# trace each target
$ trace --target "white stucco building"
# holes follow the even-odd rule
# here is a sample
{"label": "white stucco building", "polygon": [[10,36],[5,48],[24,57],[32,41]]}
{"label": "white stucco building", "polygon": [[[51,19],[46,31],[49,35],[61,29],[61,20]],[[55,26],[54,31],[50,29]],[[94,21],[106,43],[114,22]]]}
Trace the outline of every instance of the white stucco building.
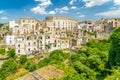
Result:
{"label": "white stucco building", "polygon": [[6,45],[15,45],[15,36],[13,35],[7,35],[4,37],[4,41]]}

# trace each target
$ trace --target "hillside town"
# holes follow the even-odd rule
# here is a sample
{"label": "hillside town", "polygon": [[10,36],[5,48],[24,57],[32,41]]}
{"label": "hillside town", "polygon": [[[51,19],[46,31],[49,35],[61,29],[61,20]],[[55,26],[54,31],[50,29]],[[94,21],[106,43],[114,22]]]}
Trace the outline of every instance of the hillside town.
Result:
{"label": "hillside town", "polygon": [[0,3],[0,80],[120,80],[120,0],[21,0],[1,0]]}
{"label": "hillside town", "polygon": [[[60,16],[48,16],[50,17],[46,17],[45,20],[38,20],[34,18],[20,18],[20,20],[10,21],[8,22],[10,23],[4,24],[2,28],[1,26],[0,38],[3,39],[3,43],[6,45],[6,49],[9,50],[10,48],[14,48],[17,56],[24,55],[31,56],[35,55],[42,54],[45,52],[50,52],[54,50],[60,49],[64,49],[68,48],[75,49],[79,48],[82,46],[86,45],[87,42],[92,39],[98,40],[107,39],[110,34],[116,26],[120,26],[120,18],[113,18],[105,19],[103,18],[99,20],[95,21],[80,21],[66,17]],[[5,26],[9,26],[9,30],[7,32],[5,28],[4,28]]]}

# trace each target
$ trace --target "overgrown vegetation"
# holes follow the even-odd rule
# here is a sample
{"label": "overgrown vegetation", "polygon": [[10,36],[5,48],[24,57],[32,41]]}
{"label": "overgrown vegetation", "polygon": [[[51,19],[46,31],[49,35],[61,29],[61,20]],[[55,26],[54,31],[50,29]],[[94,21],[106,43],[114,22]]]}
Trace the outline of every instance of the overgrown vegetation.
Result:
{"label": "overgrown vegetation", "polygon": [[94,32],[90,32],[86,30],[84,30],[84,32],[94,36],[96,37],[98,35]]}
{"label": "overgrown vegetation", "polygon": [[5,26],[5,28],[8,32],[9,30],[9,26]]}
{"label": "overgrown vegetation", "polygon": [[113,33],[112,33],[110,37],[111,47],[109,53],[109,65],[110,67],[115,66],[120,66],[120,27],[119,27],[115,29]]}
{"label": "overgrown vegetation", "polygon": [[0,28],[5,24],[0,23]]}
{"label": "overgrown vegetation", "polygon": [[0,54],[3,55],[5,54],[5,49],[4,48],[0,48]]}
{"label": "overgrown vegetation", "polygon": [[4,47],[0,47],[0,60],[6,60],[4,59],[14,58],[15,56],[15,49],[13,49],[13,48],[7,51]]}
{"label": "overgrown vegetation", "polygon": [[17,63],[12,59],[8,59],[10,60],[5,61],[1,67],[0,70],[0,77],[1,79],[5,79],[9,74],[14,73],[16,72],[18,68],[17,67]]}
{"label": "overgrown vegetation", "polygon": [[50,64],[55,66],[63,70],[64,70],[65,74],[63,78],[59,80],[97,80],[95,79],[100,80],[105,78],[105,77],[108,73],[106,66],[106,64],[108,60],[108,55],[110,44],[109,42],[105,40],[101,41],[96,41],[92,40],[88,42],[86,47],[85,47],[81,50],[77,51],[70,57],[71,56],[67,53],[63,53],[62,51],[58,50],[53,51],[49,57],[50,58],[46,58],[38,63],[38,66],[41,67],[45,66]]}
{"label": "overgrown vegetation", "polygon": [[25,55],[21,55],[20,58],[19,63],[21,64],[25,64],[27,61],[27,56]]}
{"label": "overgrown vegetation", "polygon": [[15,55],[15,49],[10,49],[8,52],[9,57],[14,57]]}

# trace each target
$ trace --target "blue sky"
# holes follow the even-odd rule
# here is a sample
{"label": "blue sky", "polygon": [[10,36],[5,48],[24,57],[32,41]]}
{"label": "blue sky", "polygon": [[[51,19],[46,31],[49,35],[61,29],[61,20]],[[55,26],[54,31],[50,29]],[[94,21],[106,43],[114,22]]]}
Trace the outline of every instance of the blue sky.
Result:
{"label": "blue sky", "polygon": [[120,17],[120,0],[1,0],[0,3],[0,22],[7,22],[11,20],[17,20],[21,17],[32,17],[36,18],[40,20],[43,20],[45,17],[50,16],[65,16],[76,19],[77,20],[94,20],[102,18],[107,18]]}

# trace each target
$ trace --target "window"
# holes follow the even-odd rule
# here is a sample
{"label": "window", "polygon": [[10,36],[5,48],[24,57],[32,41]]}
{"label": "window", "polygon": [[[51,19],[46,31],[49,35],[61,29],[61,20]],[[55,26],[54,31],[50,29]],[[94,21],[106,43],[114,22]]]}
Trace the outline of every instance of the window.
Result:
{"label": "window", "polygon": [[42,41],[39,42],[42,44]]}
{"label": "window", "polygon": [[36,45],[36,42],[34,42],[34,45]]}
{"label": "window", "polygon": [[56,44],[54,44],[54,47],[56,47]]}
{"label": "window", "polygon": [[11,39],[10,41],[10,45],[12,43]]}
{"label": "window", "polygon": [[28,44],[30,47],[30,42]]}
{"label": "window", "polygon": [[18,53],[20,53],[20,50],[18,50]]}
{"label": "window", "polygon": [[18,44],[18,47],[20,47],[20,44]]}
{"label": "window", "polygon": [[47,29],[50,31],[50,28]]}
{"label": "window", "polygon": [[27,50],[30,51],[30,48]]}
{"label": "window", "polygon": [[27,40],[29,40],[29,37],[27,37]]}
{"label": "window", "polygon": [[56,47],[57,47],[56,43],[55,46]]}
{"label": "window", "polygon": [[50,36],[48,36],[48,39],[50,39]]}
{"label": "window", "polygon": [[57,46],[60,47],[60,45]]}
{"label": "window", "polygon": [[35,37],[34,35],[34,39],[37,39],[36,35]]}
{"label": "window", "polygon": [[26,20],[23,20],[23,24],[25,21]]}
{"label": "window", "polygon": [[43,38],[41,37],[40,37],[41,39]]}
{"label": "window", "polygon": [[56,44],[56,39],[55,42]]}

